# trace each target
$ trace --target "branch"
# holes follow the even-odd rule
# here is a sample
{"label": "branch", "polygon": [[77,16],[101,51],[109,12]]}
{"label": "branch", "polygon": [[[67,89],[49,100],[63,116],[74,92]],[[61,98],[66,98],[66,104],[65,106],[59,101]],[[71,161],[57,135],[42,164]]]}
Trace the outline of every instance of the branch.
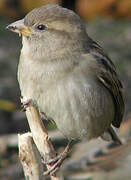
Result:
{"label": "branch", "polygon": [[19,149],[19,157],[22,164],[24,170],[25,178],[28,180],[44,180],[43,173],[43,166],[42,164],[40,155],[34,143],[32,138],[31,133],[26,133],[21,135],[19,134],[18,133]]}
{"label": "branch", "polygon": [[[37,148],[41,155],[44,160],[48,162],[51,159],[56,157],[56,153],[54,148],[48,136],[48,134],[38,111],[32,103],[32,101],[26,109],[26,114],[31,131],[33,139],[35,143]],[[49,175],[51,176],[51,180],[59,180],[63,178],[59,176],[55,174],[56,175]],[[49,169],[53,166],[51,165],[47,165],[47,169]],[[24,102],[23,98],[22,101]]]}

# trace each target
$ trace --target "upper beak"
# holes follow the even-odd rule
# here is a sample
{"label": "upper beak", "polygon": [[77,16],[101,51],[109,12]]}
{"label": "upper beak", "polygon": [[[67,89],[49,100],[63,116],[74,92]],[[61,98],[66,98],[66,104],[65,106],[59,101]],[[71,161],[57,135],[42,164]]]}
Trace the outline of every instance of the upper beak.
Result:
{"label": "upper beak", "polygon": [[24,25],[24,19],[20,20],[19,20],[7,26],[6,29],[10,30],[17,33],[21,36],[21,35],[28,36],[31,34],[32,34],[32,33],[29,27]]}

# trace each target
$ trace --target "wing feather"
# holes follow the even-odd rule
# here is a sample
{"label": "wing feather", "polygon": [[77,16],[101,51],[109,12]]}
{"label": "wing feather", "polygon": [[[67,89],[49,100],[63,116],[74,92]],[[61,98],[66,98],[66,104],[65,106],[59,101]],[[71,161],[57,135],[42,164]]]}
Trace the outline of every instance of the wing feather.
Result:
{"label": "wing feather", "polygon": [[113,121],[112,120],[112,125],[118,128],[120,127],[121,122],[123,118],[125,107],[123,92],[123,87],[116,72],[115,66],[114,65],[110,59],[104,52],[102,48],[95,42],[92,40],[91,39],[90,46],[90,52],[97,61],[99,67],[99,72],[97,76],[98,80],[101,84],[107,88],[111,95],[112,95],[115,107],[115,117]]}

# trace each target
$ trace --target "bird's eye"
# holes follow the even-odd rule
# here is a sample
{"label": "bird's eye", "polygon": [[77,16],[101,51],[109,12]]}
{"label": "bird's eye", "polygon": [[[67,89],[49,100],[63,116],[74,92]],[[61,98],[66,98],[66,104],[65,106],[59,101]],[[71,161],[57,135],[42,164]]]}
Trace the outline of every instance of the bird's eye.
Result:
{"label": "bird's eye", "polygon": [[39,24],[37,27],[37,29],[41,30],[45,30],[46,28],[46,26],[42,24]]}

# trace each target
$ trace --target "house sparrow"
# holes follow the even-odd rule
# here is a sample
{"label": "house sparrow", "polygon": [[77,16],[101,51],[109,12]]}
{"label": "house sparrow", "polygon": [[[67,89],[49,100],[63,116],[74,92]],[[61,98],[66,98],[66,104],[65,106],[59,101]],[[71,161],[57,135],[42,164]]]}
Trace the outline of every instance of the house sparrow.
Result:
{"label": "house sparrow", "polygon": [[9,25],[7,28],[22,35],[22,42],[23,46],[21,52],[18,68],[18,79],[22,96],[32,100],[36,105],[40,112],[44,113],[46,118],[55,122],[59,130],[70,140],[86,138],[88,140],[101,136],[104,140],[113,140],[120,144],[121,142],[114,131],[112,126],[119,128],[124,114],[124,109],[123,88],[118,76],[114,65],[110,59],[105,53],[101,47],[89,37],[86,31],[86,27],[78,15],[72,11],[61,7],[57,5],[47,5],[33,10],[26,15],[24,19],[15,22]]}

